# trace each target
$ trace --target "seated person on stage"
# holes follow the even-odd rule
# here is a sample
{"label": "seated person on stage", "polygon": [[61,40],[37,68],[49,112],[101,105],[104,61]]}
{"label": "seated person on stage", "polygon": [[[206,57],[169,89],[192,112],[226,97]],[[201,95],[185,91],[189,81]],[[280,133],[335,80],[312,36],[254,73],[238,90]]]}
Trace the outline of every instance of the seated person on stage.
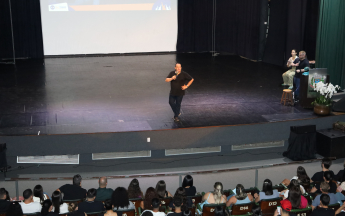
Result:
{"label": "seated person on stage", "polygon": [[249,203],[253,201],[253,196],[251,194],[247,194],[244,190],[245,190],[243,185],[242,184],[238,184],[236,187],[236,189],[232,191],[236,194],[234,196],[230,196],[232,197],[226,202],[226,206],[230,206],[234,204],[242,204]]}
{"label": "seated person on stage", "polygon": [[320,182],[324,181],[324,172],[329,171],[332,173],[332,179],[334,175],[333,171],[329,170],[330,166],[332,165],[332,161],[328,158],[323,158],[322,161],[321,168],[322,166],[322,171],[316,173],[312,176],[311,181],[312,182]]}
{"label": "seated person on stage", "polygon": [[23,213],[25,214],[28,213],[34,213],[41,212],[41,208],[42,208],[41,204],[33,201],[33,193],[31,189],[26,189],[23,193],[24,201],[19,203],[21,205]]}
{"label": "seated person on stage", "polygon": [[[337,187],[336,183],[334,183],[332,178],[332,173],[330,171],[326,171],[325,173],[324,171],[324,181],[328,183],[330,187],[329,192],[332,193],[336,193]],[[320,183],[318,183],[311,189],[310,193],[319,193],[317,194],[321,193],[320,188]]]}
{"label": "seated person on stage", "polygon": [[311,215],[312,216],[333,216],[335,215],[335,211],[332,209],[328,208],[328,205],[330,205],[330,199],[329,195],[325,194],[322,194],[320,197],[320,202],[318,206],[319,206],[319,208],[315,208],[313,205],[313,211]]}
{"label": "seated person on stage", "polygon": [[172,201],[173,205],[173,206],[175,210],[176,211],[167,214],[167,215],[172,216],[182,216],[181,206],[183,205],[182,200],[182,198],[180,197],[174,197],[173,202]]}
{"label": "seated person on stage", "polygon": [[154,210],[145,210],[142,214],[143,216],[146,211],[150,211],[153,215],[154,216],[165,216],[165,213],[163,212],[159,212],[159,208],[161,205],[161,203],[159,199],[157,198],[153,198],[151,202],[152,204],[152,209]]}
{"label": "seated person on stage", "polygon": [[320,199],[323,194],[328,195],[329,199],[329,205],[335,204],[337,203],[337,199],[333,193],[329,193],[330,186],[329,185],[327,182],[322,182],[320,186],[321,194],[317,195],[312,203],[312,209],[314,209],[318,206],[320,205]]}
{"label": "seated person on stage", "polygon": [[11,203],[10,201],[6,200],[6,196],[7,196],[5,188],[0,188],[0,213],[3,213],[7,211],[9,207],[9,206]]}
{"label": "seated person on stage", "polygon": [[293,209],[302,209],[307,207],[308,206],[308,202],[306,198],[303,195],[302,197],[301,191],[299,186],[294,186],[290,188],[287,199],[290,201]]}
{"label": "seated person on stage", "polygon": [[336,216],[345,216],[345,201],[340,208],[335,212]]}
{"label": "seated person on stage", "polygon": [[58,189],[57,190],[64,194],[63,200],[71,200],[84,199],[86,196],[87,191],[81,187],[81,185],[82,177],[78,174],[73,177],[73,184],[66,184],[62,186]]}
{"label": "seated person on stage", "polygon": [[204,195],[202,200],[205,201],[205,204],[217,204],[226,203],[226,196],[221,194],[223,194],[223,186],[221,182],[216,182],[214,185],[214,190],[213,192],[209,192]]}
{"label": "seated person on stage", "polygon": [[306,52],[304,51],[300,51],[299,54],[299,59],[297,64],[296,70],[293,81],[296,87],[294,92],[294,96],[295,102],[298,102],[299,98],[300,84],[300,79],[302,75],[305,71],[304,68],[309,67],[310,67],[308,59],[306,57]]}
{"label": "seated person on stage", "polygon": [[340,182],[344,182],[345,180],[345,159],[344,162],[344,169],[339,171],[337,175],[334,177],[334,180],[336,180]]}
{"label": "seated person on stage", "polygon": [[263,184],[263,188],[261,192],[259,194],[255,193],[254,195],[255,199],[255,202],[258,202],[263,199],[270,199],[277,198],[279,197],[279,193],[278,190],[273,190],[272,181],[268,179],[265,179]]}
{"label": "seated person on stage", "polygon": [[107,178],[105,177],[100,177],[99,180],[99,188],[97,190],[97,195],[95,201],[104,201],[108,199],[111,199],[113,191],[114,190],[110,188],[106,188],[107,184]]}
{"label": "seated person on stage", "polygon": [[289,89],[292,89],[293,87],[293,78],[295,74],[297,64],[298,60],[297,52],[294,48],[291,53],[292,57],[290,57],[287,63],[287,67],[290,68],[289,70],[284,73],[282,75],[284,83],[281,85],[285,86],[289,86]]}
{"label": "seated person on stage", "polygon": [[292,205],[290,201],[286,199],[284,200],[280,201],[281,210],[280,211],[281,214],[279,214],[278,210],[275,211],[274,216],[298,216],[294,213],[289,212],[292,210]]}
{"label": "seated person on stage", "polygon": [[87,213],[96,212],[100,212],[105,210],[103,203],[99,201],[94,201],[96,197],[97,193],[96,189],[92,188],[87,191],[86,201],[79,203],[78,208],[79,211]]}
{"label": "seated person on stage", "polygon": [[186,175],[183,180],[182,187],[185,188],[186,196],[195,196],[196,192],[196,189],[194,185],[193,187],[193,179],[191,175]]}

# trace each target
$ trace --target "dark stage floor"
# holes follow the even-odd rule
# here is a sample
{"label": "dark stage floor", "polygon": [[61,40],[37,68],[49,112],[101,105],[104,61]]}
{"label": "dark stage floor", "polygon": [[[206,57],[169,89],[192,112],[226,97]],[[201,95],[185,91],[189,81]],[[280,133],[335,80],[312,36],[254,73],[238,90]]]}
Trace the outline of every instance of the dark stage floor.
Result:
{"label": "dark stage floor", "polygon": [[[9,135],[42,134],[90,133],[101,132],[114,132],[152,130],[209,126],[247,124],[309,118],[315,117],[311,110],[306,110],[298,106],[292,107],[280,105],[280,100],[282,92],[282,77],[283,69],[266,63],[256,63],[236,56],[226,55],[213,58],[208,54],[170,54],[162,55],[67,58],[49,58],[44,60],[20,60],[16,66],[10,65],[0,65],[0,118],[0,135]],[[176,61],[181,63],[184,71],[188,72],[195,80],[193,84],[187,91],[182,103],[182,114],[180,123],[173,123],[173,114],[168,103],[170,84],[164,82],[168,73],[173,70]]]}

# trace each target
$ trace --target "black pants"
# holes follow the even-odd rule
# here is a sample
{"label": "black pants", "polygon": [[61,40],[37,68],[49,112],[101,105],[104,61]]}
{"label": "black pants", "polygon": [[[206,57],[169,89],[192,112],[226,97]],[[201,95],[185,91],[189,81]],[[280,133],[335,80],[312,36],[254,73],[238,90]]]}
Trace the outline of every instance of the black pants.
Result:
{"label": "black pants", "polygon": [[178,116],[180,113],[181,103],[183,98],[183,94],[182,96],[177,96],[169,95],[169,103],[174,113],[174,117],[178,117]]}

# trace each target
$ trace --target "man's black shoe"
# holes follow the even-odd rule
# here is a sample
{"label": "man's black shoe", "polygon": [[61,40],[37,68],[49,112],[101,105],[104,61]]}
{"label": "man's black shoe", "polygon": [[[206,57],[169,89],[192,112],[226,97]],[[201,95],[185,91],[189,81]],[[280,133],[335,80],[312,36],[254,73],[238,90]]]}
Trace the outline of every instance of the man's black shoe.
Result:
{"label": "man's black shoe", "polygon": [[180,121],[178,117],[174,117],[174,120],[175,122],[179,122]]}

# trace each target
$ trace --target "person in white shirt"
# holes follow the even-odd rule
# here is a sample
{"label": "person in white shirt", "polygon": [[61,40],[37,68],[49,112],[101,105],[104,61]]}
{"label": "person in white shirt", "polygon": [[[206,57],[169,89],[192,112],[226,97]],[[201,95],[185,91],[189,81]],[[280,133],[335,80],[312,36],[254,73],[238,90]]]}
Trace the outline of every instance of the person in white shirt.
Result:
{"label": "person in white shirt", "polygon": [[34,187],[33,194],[33,201],[36,202],[40,203],[42,204],[44,200],[49,199],[49,198],[45,193],[44,195],[43,188],[41,185],[37,185]]}
{"label": "person in white shirt", "polygon": [[159,208],[161,205],[161,203],[159,199],[157,198],[153,198],[152,201],[152,206],[153,210],[152,211],[150,210],[145,210],[141,215],[141,216],[145,216],[147,214],[143,214],[148,211],[152,213],[153,215],[154,216],[166,216],[164,212],[159,212]]}
{"label": "person in white shirt", "polygon": [[41,212],[41,209],[42,207],[40,203],[36,202],[33,201],[33,193],[31,189],[26,189],[23,193],[24,201],[20,203],[23,213],[23,214],[30,213],[34,213]]}
{"label": "person in white shirt", "polygon": [[53,208],[52,212],[54,212],[60,214],[68,213],[68,204],[63,202],[62,195],[59,191],[54,191],[52,195],[52,202]]}

